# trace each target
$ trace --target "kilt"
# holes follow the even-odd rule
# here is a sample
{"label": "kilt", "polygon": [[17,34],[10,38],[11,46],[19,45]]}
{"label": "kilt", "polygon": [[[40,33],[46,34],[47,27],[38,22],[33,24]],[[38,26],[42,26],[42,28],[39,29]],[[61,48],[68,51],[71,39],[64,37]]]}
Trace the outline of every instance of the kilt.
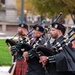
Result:
{"label": "kilt", "polygon": [[26,74],[27,66],[27,62],[24,60],[17,60],[16,63],[16,67],[14,73],[14,75],[25,75]]}

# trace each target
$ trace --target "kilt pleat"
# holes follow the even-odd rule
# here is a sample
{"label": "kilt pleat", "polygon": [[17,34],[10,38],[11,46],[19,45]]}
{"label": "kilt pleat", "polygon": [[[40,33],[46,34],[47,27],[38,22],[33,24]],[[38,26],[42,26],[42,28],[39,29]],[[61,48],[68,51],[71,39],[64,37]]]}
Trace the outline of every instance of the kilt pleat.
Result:
{"label": "kilt pleat", "polygon": [[16,67],[14,73],[14,75],[25,75],[26,74],[27,66],[27,62],[23,60],[18,61],[16,63]]}

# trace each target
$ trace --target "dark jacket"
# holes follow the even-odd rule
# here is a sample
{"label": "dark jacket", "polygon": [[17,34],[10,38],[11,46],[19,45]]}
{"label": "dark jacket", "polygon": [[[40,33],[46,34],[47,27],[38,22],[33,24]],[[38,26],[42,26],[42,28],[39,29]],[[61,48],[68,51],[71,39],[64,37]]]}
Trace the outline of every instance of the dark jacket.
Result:
{"label": "dark jacket", "polygon": [[[28,60],[28,68],[26,74],[27,75],[47,75],[45,73],[45,69],[43,68],[41,63],[39,63],[39,58],[35,56],[33,58]],[[39,43],[39,45],[42,45],[46,42],[47,38],[46,37],[42,39]],[[35,41],[35,43],[36,43],[36,42]],[[49,44],[48,43],[48,45],[49,45]]]}
{"label": "dark jacket", "polygon": [[[55,63],[48,63],[47,65],[47,69],[50,75],[73,75],[73,73],[75,70],[75,50],[73,50],[71,44],[70,44],[67,46],[66,47],[63,43],[62,48],[63,46],[63,50],[62,50],[56,54],[55,53],[54,57],[56,61]],[[61,41],[64,37],[62,35],[60,38],[56,40],[52,43],[53,45],[53,47],[56,43]]]}

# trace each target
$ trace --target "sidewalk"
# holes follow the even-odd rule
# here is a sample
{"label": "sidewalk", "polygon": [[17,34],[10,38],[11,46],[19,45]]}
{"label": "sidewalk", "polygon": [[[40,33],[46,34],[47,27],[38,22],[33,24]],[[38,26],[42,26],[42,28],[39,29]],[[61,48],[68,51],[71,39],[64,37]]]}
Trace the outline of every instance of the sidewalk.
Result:
{"label": "sidewalk", "polygon": [[10,75],[8,72],[8,71],[10,67],[11,66],[0,66],[0,75]]}

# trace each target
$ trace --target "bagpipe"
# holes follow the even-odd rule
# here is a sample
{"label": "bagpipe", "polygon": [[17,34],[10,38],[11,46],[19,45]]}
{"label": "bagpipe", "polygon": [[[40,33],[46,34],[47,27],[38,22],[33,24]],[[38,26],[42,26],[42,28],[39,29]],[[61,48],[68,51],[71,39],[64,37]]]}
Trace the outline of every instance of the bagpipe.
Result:
{"label": "bagpipe", "polygon": [[27,51],[33,48],[32,47],[30,44],[30,39],[29,41],[28,37],[26,37],[22,40],[20,41],[22,42],[20,42],[15,45],[11,46],[11,49],[12,53],[18,52],[22,52]]}
{"label": "bagpipe", "polygon": [[[12,37],[14,38],[9,39],[7,38],[5,41],[5,42],[8,46],[12,46],[17,44],[18,43],[14,41],[14,39],[18,34],[18,32]],[[30,30],[32,31],[29,31],[27,35],[23,38],[26,42],[30,44],[30,39],[28,38],[31,38],[32,32],[34,30]]]}
{"label": "bagpipe", "polygon": [[[52,47],[58,48],[56,50],[58,49],[61,50],[63,49],[60,47],[64,47],[67,46],[75,40],[75,36],[74,38],[75,32],[75,27],[73,26],[64,37],[65,38],[63,38]],[[57,50],[57,52],[58,52],[58,51]]]}
{"label": "bagpipe", "polygon": [[11,50],[13,53],[18,52],[22,51],[21,52],[29,51],[29,53],[33,51],[34,50],[35,51],[37,47],[38,45],[39,47],[39,44],[42,40],[44,35],[43,35],[39,37],[38,38],[35,42],[36,42],[33,46],[29,44],[29,43],[25,41],[21,42],[20,43],[13,46],[11,46]]}
{"label": "bagpipe", "polygon": [[28,35],[32,32],[28,32],[28,34],[23,36],[24,37],[20,38],[19,43],[18,41],[16,42],[14,41],[14,37],[17,36],[18,32],[13,38],[9,39],[6,39],[5,42],[8,46],[11,46],[11,51],[13,56],[15,53],[16,52],[20,52],[21,51],[22,52],[28,50],[29,50],[33,47],[31,46],[30,45],[30,36]]}
{"label": "bagpipe", "polygon": [[5,42],[8,46],[12,46],[17,44],[18,43],[13,40],[14,38],[18,33],[16,33],[13,38],[10,39],[6,39]]}
{"label": "bagpipe", "polygon": [[69,33],[65,34],[65,36],[58,42],[50,48],[49,48],[42,46],[37,47],[37,51],[40,51],[42,54],[39,55],[45,54],[43,55],[50,56],[56,54],[65,49],[67,49],[67,52],[69,50],[70,52],[69,46],[72,46],[72,43],[75,39],[74,34],[75,36],[75,27],[73,27],[67,32]]}
{"label": "bagpipe", "polygon": [[16,45],[12,46],[11,45],[11,50],[13,53],[18,52],[22,52],[27,51],[33,48],[32,47],[32,46],[25,42],[24,43],[20,43]]}

